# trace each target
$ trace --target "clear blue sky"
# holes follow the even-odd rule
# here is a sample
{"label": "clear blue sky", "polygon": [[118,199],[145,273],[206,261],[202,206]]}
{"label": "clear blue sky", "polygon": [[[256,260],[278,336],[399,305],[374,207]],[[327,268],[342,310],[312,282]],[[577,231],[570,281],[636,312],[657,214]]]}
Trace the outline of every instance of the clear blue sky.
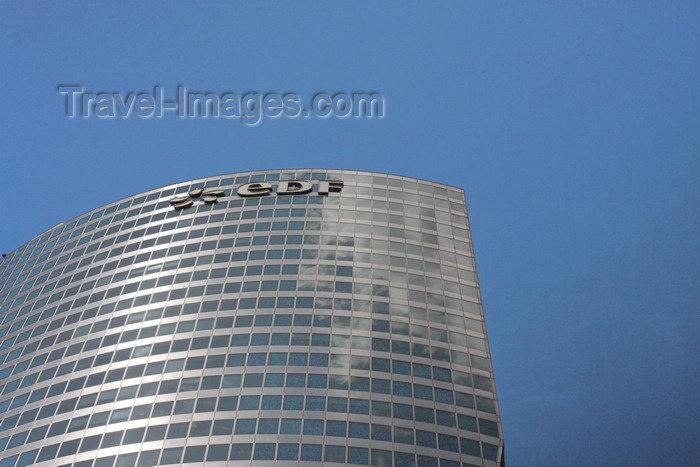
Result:
{"label": "clear blue sky", "polygon": [[[379,2],[208,2],[28,3],[16,1],[0,4],[0,139],[2,146],[0,249],[10,251],[55,224],[122,197],[178,181],[222,173],[284,167],[327,167],[387,172],[433,180],[465,188],[467,198],[510,466],[692,465],[700,458],[700,33],[700,3],[695,1]],[[65,118],[65,99],[56,91],[59,84],[79,84],[87,90],[122,93],[150,91],[158,84],[172,98],[177,86],[212,92],[296,92],[306,100],[317,92],[377,91],[386,98],[385,119],[267,119],[252,127],[227,119],[99,119]]]}

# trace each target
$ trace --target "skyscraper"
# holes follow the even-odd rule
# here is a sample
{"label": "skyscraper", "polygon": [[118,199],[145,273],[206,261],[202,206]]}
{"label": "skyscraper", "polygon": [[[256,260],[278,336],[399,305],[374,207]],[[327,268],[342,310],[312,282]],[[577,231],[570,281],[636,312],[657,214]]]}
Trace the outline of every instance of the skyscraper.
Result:
{"label": "skyscraper", "polygon": [[502,464],[503,440],[463,194],[461,189],[405,177],[354,171],[293,169],[224,175],[180,183],[129,197],[58,225],[0,260],[0,466],[71,465],[86,467],[183,464],[248,466],[345,465],[458,467]]}

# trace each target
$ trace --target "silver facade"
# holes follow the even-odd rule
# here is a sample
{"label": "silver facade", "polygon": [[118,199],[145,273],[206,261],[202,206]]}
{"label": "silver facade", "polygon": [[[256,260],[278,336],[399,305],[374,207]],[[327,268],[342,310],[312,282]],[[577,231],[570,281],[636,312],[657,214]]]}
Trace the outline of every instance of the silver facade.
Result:
{"label": "silver facade", "polygon": [[[473,465],[494,466],[502,463],[503,440],[463,193],[460,189],[405,177],[362,172],[330,170],[276,170],[218,176],[176,184],[130,197],[50,229],[0,260],[0,466],[38,465],[117,466],[184,464],[249,466],[346,465],[463,467]],[[266,194],[242,198],[235,189],[245,183],[267,181],[273,186],[284,180],[306,180],[314,186],[312,192],[301,195]],[[224,191],[214,201],[192,197],[192,207],[177,210],[170,201],[199,188]],[[343,181],[342,190],[318,194],[320,180]]]}

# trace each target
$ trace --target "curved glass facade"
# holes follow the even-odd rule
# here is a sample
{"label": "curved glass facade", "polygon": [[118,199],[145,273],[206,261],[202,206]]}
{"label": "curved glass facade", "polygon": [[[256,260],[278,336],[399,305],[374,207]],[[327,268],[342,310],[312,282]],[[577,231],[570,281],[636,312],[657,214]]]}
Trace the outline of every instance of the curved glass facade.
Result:
{"label": "curved glass facade", "polygon": [[465,467],[502,464],[503,441],[463,194],[460,189],[406,177],[342,170],[273,170],[217,176],[172,185],[121,200],[54,227],[0,260],[0,466],[71,465],[86,467],[200,464],[244,466],[341,465]]}

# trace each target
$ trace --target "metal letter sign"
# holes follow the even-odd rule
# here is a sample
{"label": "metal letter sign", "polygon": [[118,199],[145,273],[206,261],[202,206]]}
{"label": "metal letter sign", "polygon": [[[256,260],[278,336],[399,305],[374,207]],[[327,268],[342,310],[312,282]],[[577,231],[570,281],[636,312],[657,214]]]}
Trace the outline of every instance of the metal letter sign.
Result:
{"label": "metal letter sign", "polygon": [[[279,181],[275,191],[273,185],[267,182],[252,182],[241,185],[237,189],[237,194],[242,197],[248,197],[265,196],[274,192],[278,195],[299,195],[313,192],[313,186],[311,182],[304,180]],[[190,190],[187,196],[178,196],[170,200],[171,205],[177,210],[182,210],[193,206],[194,202],[193,198],[198,198],[208,204],[212,204],[217,202],[217,198],[224,195],[224,190],[210,190],[206,191],[203,187]],[[318,184],[317,195],[326,196],[331,192],[340,192],[344,186],[343,181],[333,180],[321,180]]]}
{"label": "metal letter sign", "polygon": [[287,195],[302,194],[306,193],[311,192],[312,186],[310,182],[306,181],[282,181],[278,183],[277,192],[278,195]]}
{"label": "metal letter sign", "polygon": [[[313,186],[311,182],[303,180],[291,180],[287,181],[280,181],[277,186],[276,195],[298,195],[312,192]],[[273,192],[273,187],[270,183],[264,182],[251,182],[239,186],[237,190],[239,196],[245,197],[264,196]],[[344,185],[343,181],[323,180],[318,183],[318,195],[327,195],[331,192],[340,192]]]}
{"label": "metal letter sign", "polygon": [[272,185],[266,182],[254,182],[241,185],[238,189],[238,195],[244,197],[259,196],[266,195],[272,191]]}

